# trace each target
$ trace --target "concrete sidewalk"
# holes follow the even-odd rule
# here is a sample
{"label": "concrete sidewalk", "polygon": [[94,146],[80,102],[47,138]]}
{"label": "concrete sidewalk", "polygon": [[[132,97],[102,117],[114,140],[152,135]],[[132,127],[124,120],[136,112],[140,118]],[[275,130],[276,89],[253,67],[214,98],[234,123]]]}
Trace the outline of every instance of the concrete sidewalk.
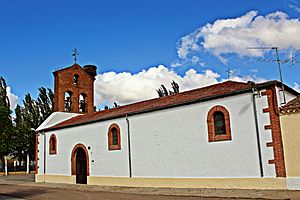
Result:
{"label": "concrete sidewalk", "polygon": [[71,184],[45,183],[34,183],[34,175],[11,175],[9,176],[0,176],[0,184],[25,185],[27,186],[44,187],[62,189],[80,191],[94,191],[111,192],[118,193],[137,194],[160,195],[192,196],[195,197],[209,197],[234,198],[243,199],[247,198],[258,199],[300,199],[300,191],[278,190],[252,190],[230,189],[232,190],[224,189],[209,189],[179,188],[162,188],[122,187],[98,186],[89,185]]}

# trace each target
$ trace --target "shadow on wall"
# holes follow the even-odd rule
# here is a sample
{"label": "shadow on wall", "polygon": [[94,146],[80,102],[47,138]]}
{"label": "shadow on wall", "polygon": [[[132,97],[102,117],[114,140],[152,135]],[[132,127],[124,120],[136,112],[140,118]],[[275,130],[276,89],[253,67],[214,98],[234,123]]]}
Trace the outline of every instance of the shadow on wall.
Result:
{"label": "shadow on wall", "polygon": [[246,105],[240,110],[238,114],[241,115],[247,112],[247,111],[252,104],[250,103],[247,105]]}

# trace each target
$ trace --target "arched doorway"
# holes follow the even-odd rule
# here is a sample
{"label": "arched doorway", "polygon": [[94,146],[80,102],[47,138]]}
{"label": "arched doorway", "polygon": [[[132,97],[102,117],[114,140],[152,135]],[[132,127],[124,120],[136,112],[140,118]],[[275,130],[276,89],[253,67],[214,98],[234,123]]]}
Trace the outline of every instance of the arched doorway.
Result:
{"label": "arched doorway", "polygon": [[76,175],[76,183],[85,184],[87,184],[87,176],[89,176],[89,161],[88,152],[87,150],[83,144],[78,144],[73,148],[71,160],[72,164],[72,175]]}

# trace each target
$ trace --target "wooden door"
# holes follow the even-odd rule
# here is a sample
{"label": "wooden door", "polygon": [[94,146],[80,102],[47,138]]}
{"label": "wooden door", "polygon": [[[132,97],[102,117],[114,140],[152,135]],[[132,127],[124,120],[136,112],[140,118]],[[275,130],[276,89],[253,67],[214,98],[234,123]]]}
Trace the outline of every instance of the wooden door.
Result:
{"label": "wooden door", "polygon": [[81,148],[80,147],[77,151],[76,156],[76,183],[85,184],[87,184],[87,169],[86,156],[85,151]]}

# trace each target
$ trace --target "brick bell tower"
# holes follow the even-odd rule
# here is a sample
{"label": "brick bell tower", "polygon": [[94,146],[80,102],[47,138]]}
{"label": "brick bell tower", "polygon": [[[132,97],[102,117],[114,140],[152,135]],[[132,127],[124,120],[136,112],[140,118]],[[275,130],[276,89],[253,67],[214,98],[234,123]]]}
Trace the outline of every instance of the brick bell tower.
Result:
{"label": "brick bell tower", "polygon": [[93,65],[87,65],[83,67],[75,63],[72,66],[53,72],[54,78],[54,112],[60,111],[61,112],[87,113],[91,113],[94,112],[94,83],[96,72],[97,67]]}

